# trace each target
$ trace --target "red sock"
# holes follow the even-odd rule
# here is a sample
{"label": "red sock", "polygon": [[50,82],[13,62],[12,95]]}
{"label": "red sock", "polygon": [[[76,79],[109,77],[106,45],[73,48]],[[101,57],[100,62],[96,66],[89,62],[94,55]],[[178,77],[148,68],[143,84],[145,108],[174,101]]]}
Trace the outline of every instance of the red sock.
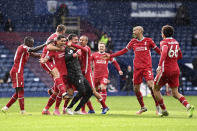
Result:
{"label": "red sock", "polygon": [[102,89],[101,92],[101,96],[103,97],[104,103],[105,101],[106,103],[107,93],[106,89]]}
{"label": "red sock", "polygon": [[88,105],[89,110],[94,110],[92,104],[90,100],[87,102],[87,107]]}
{"label": "red sock", "polygon": [[139,103],[142,109],[144,106],[143,97],[140,91],[136,93],[135,93]]}
{"label": "red sock", "polygon": [[20,90],[18,92],[18,97],[20,108],[20,110],[24,110],[24,89]]}
{"label": "red sock", "polygon": [[151,94],[155,102],[155,105],[158,106],[159,106],[159,104],[155,97],[152,89],[149,90],[151,90]]}
{"label": "red sock", "polygon": [[81,111],[84,112],[85,112],[85,106],[87,104],[84,104],[84,106],[81,107]]}
{"label": "red sock", "polygon": [[188,104],[189,104],[183,95],[182,98],[181,96],[179,100],[186,108]]}
{"label": "red sock", "polygon": [[162,110],[166,110],[165,103],[164,105],[163,99],[159,100],[158,102]]}
{"label": "red sock", "polygon": [[6,106],[7,107],[9,108],[17,99],[18,97],[17,93],[16,94],[15,92],[9,101]]}
{"label": "red sock", "polygon": [[105,104],[105,100],[103,98],[100,102],[103,108],[106,108],[108,106]]}
{"label": "red sock", "polygon": [[71,99],[66,99],[64,103],[64,108],[66,108],[70,100]]}
{"label": "red sock", "polygon": [[56,98],[56,102],[55,109],[59,109],[60,103],[61,105],[62,98],[62,94],[60,92]]}
{"label": "red sock", "polygon": [[46,104],[45,109],[47,109],[47,110],[52,106],[56,99],[57,95],[53,94],[52,94],[49,99],[47,105]]}

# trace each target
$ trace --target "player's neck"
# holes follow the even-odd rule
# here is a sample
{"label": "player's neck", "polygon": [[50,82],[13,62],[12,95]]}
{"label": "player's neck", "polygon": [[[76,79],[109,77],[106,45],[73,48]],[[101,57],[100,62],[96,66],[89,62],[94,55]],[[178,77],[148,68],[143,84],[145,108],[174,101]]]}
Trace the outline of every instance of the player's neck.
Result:
{"label": "player's neck", "polygon": [[141,41],[145,38],[143,37],[145,36],[141,35],[138,37],[137,38],[138,41]]}
{"label": "player's neck", "polygon": [[163,39],[174,39],[171,37],[166,37]]}

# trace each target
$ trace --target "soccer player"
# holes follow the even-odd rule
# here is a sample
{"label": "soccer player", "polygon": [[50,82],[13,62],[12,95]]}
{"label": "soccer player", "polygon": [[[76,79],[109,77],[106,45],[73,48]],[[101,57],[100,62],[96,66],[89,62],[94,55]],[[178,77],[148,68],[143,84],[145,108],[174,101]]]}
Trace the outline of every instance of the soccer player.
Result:
{"label": "soccer player", "polygon": [[[63,114],[67,114],[66,109],[69,102],[72,97],[72,96],[74,93],[74,86],[70,84],[68,84],[67,79],[67,70],[65,62],[65,48],[58,47],[53,44],[49,44],[47,47],[48,50],[52,51],[56,51],[56,53],[58,53],[55,58],[54,60],[56,64],[56,66],[60,73],[60,76],[63,80],[65,85],[67,85],[67,93],[69,97],[65,99],[63,110]],[[56,98],[56,102],[54,114],[56,115],[60,115],[59,108],[60,102],[61,104],[62,97],[60,95],[62,94],[58,94]],[[71,37],[74,35],[70,34],[68,37],[68,40],[69,38],[71,42],[77,44],[78,42],[78,37]],[[53,93],[54,87],[53,87],[48,91],[51,96]],[[68,42],[64,42],[67,43],[64,45],[67,45]]]}
{"label": "soccer player", "polygon": [[[64,83],[62,76],[62,74],[65,74],[64,70],[62,71],[61,69],[60,71],[57,69],[57,65],[60,64],[62,64],[61,61],[57,63],[55,63],[55,59],[58,59],[60,57],[61,60],[61,52],[51,51],[48,50],[48,46],[52,43],[58,47],[60,48],[65,45],[66,39],[64,35],[59,35],[57,37],[57,41],[55,42],[52,40],[51,39],[50,44],[44,47],[42,56],[40,61],[43,68],[45,70],[51,75],[54,80],[54,89],[53,93],[50,97],[47,104],[43,110],[42,113],[44,115],[48,115],[50,114],[49,109],[55,101],[57,97],[58,93],[60,98],[61,97],[63,96],[64,100],[67,94],[66,93],[65,81]],[[54,112],[55,115],[59,115],[60,114],[58,108],[60,107],[58,106]],[[61,101],[62,100],[60,100],[59,105]],[[59,72],[61,71],[61,73]]]}
{"label": "soccer player", "polygon": [[136,112],[136,114],[140,114],[147,111],[147,109],[144,104],[143,97],[140,91],[140,85],[142,82],[143,77],[144,77],[146,81],[148,86],[151,91],[152,96],[155,102],[156,108],[156,112],[157,114],[161,112],[160,111],[159,105],[154,96],[153,90],[154,82],[153,80],[152,63],[150,51],[151,47],[152,48],[159,54],[160,54],[160,50],[159,49],[151,38],[147,38],[143,36],[143,34],[144,30],[142,26],[137,26],[133,28],[133,34],[136,38],[131,39],[131,40],[125,48],[117,52],[110,55],[110,57],[114,57],[119,56],[125,54],[129,50],[133,49],[135,57],[133,62],[134,64],[133,79],[134,87],[134,91],[139,103],[141,107],[141,109],[140,110]]}
{"label": "soccer player", "polygon": [[[118,71],[120,75],[123,75],[123,73],[120,68],[119,64],[117,62],[114,58],[105,59],[101,58],[106,54],[108,54],[109,53],[105,53],[106,48],[104,43],[100,42],[99,41],[98,48],[98,52],[93,53],[92,56],[93,65],[94,73],[94,80],[96,89],[100,92],[103,98],[104,102],[106,101],[107,94],[106,87],[107,89],[108,79],[108,73],[109,75],[108,66],[108,62],[111,61],[114,65]],[[103,106],[102,110],[102,114],[106,114],[106,112],[110,109],[106,106]]]}
{"label": "soccer player", "polygon": [[34,39],[31,37],[25,37],[24,40],[24,44],[18,46],[17,50],[15,54],[14,60],[14,64],[10,72],[10,75],[12,80],[13,88],[15,88],[15,92],[16,91],[13,95],[10,100],[7,104],[7,105],[2,108],[2,112],[6,113],[11,106],[17,99],[19,100],[20,110],[21,110],[21,114],[25,114],[24,103],[24,80],[23,76],[24,66],[28,60],[29,59],[29,55],[35,57],[40,57],[41,55],[37,53],[32,53],[41,49],[45,46],[45,44],[38,46],[35,48],[33,48],[34,43]]}
{"label": "soccer player", "polygon": [[[78,101],[80,98],[81,100],[77,107],[75,108],[74,113],[75,114],[84,114],[80,112],[81,107],[87,102],[92,95],[92,93],[93,93],[90,85],[86,78],[84,77],[82,73],[80,64],[78,60],[81,54],[81,50],[77,50],[73,47],[71,47],[67,46],[65,50],[65,58],[68,75],[67,77],[70,84],[74,85],[76,89],[78,92],[71,102],[67,109],[66,108],[67,113],[72,115],[73,113],[71,109]],[[71,34],[70,36],[69,34],[68,41],[69,39],[68,44],[70,41],[71,43],[73,39],[78,39],[78,36],[73,34]]]}
{"label": "soccer player", "polygon": [[167,83],[172,90],[172,94],[174,98],[178,99],[187,109],[188,113],[188,117],[192,117],[193,116],[194,106],[190,105],[187,101],[183,95],[178,92],[179,80],[180,71],[179,68],[177,61],[178,59],[182,59],[182,53],[179,46],[179,43],[173,38],[172,37],[174,33],[174,29],[173,27],[169,25],[164,25],[166,26],[163,26],[161,31],[163,40],[160,43],[161,55],[157,70],[157,74],[155,78],[155,82],[154,91],[156,98],[157,99],[162,110],[162,115],[160,116],[168,116],[168,112],[167,111],[160,92],[161,87]]}
{"label": "soccer player", "polygon": [[[47,40],[46,43],[47,43],[51,40],[52,40],[56,39],[58,35],[64,35],[66,31],[66,29],[65,25],[61,24],[57,26],[56,31],[56,32],[51,35]],[[56,48],[57,51],[59,48]]]}
{"label": "soccer player", "polygon": [[[98,99],[101,104],[103,108],[107,108],[107,107],[104,100],[101,95],[97,92],[95,88],[93,79],[92,75],[91,60],[91,50],[87,45],[88,41],[88,37],[86,36],[81,36],[79,41],[80,43],[80,45],[72,44],[71,46],[75,47],[76,48],[81,49],[82,53],[80,57],[80,61],[81,65],[82,73],[88,81],[92,88],[93,92],[93,93],[97,99]],[[95,112],[90,101],[90,99],[87,103],[87,104],[89,108],[88,114],[89,113],[95,113]],[[82,111],[85,115],[86,113],[85,108],[85,104],[82,108]]]}

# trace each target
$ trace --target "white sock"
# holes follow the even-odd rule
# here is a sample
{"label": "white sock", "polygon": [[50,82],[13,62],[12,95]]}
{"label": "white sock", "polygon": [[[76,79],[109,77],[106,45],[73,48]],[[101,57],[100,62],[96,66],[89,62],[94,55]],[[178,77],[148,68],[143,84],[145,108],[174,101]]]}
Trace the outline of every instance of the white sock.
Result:
{"label": "white sock", "polygon": [[190,104],[187,104],[186,107],[188,110],[190,108]]}

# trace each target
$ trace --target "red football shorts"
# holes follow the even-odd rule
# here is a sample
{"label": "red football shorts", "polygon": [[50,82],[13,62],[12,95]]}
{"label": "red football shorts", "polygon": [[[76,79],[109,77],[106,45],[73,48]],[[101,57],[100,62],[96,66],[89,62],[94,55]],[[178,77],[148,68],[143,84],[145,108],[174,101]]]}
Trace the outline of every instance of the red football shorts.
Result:
{"label": "red football shorts", "polygon": [[94,78],[95,86],[96,87],[97,87],[101,84],[106,85],[108,84],[108,79],[105,77],[101,77],[97,78]]}
{"label": "red football shorts", "polygon": [[144,69],[138,69],[134,70],[133,75],[133,81],[134,85],[138,85],[142,83],[143,79],[143,77],[144,77],[146,81],[153,80],[154,80],[153,71],[152,73],[152,68],[146,68]]}
{"label": "red football shorts", "polygon": [[179,77],[180,73],[179,71],[173,72],[167,71],[169,72],[165,71],[167,72],[160,72],[160,73],[156,75],[154,82],[154,84],[161,87],[165,85],[167,82],[171,88],[174,87],[178,87],[179,85]]}
{"label": "red football shorts", "polygon": [[85,77],[88,81],[91,87],[94,88],[95,88],[94,81],[92,75],[92,73],[87,73],[86,72]]}
{"label": "red football shorts", "polygon": [[20,87],[24,87],[24,82],[23,73],[19,73],[11,71],[10,72],[10,76],[12,81],[13,87],[13,88]]}
{"label": "red football shorts", "polygon": [[41,63],[42,68],[47,72],[50,74],[51,71],[55,68],[55,64],[51,63],[53,62],[48,61],[44,64]]}

